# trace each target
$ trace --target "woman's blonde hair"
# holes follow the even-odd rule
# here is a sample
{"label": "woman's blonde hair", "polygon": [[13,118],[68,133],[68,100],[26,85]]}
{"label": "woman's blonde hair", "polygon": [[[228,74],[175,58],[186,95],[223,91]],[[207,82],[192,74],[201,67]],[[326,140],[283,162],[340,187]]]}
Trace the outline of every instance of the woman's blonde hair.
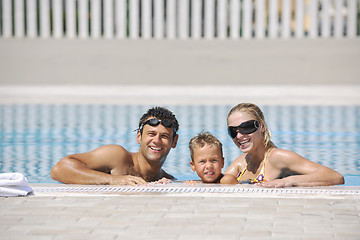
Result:
{"label": "woman's blonde hair", "polygon": [[264,115],[260,108],[256,105],[252,103],[240,103],[232,108],[229,113],[227,119],[228,119],[231,114],[238,111],[247,113],[253,116],[264,128],[264,143],[265,147],[277,147],[272,143],[271,138],[271,132],[270,130],[267,126]]}

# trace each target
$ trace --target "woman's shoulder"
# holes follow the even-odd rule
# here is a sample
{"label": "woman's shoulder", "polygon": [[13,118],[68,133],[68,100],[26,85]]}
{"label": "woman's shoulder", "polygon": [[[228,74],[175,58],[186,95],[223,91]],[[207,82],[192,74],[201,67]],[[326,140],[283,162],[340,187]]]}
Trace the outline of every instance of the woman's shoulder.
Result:
{"label": "woman's shoulder", "polygon": [[245,159],[245,158],[244,154],[242,154],[233,161],[231,163],[227,170],[226,169],[225,174],[230,174],[236,177],[238,175],[239,171],[241,171],[243,163],[244,163]]}
{"label": "woman's shoulder", "polygon": [[244,154],[242,154],[235,159],[232,163],[233,164],[240,164],[241,166],[241,162],[242,164],[245,160],[246,154],[242,153]]}
{"label": "woman's shoulder", "polygon": [[298,154],[290,150],[287,150],[278,148],[274,148],[273,150],[272,148],[271,154],[272,156],[277,158],[278,159],[284,159],[295,156],[298,156]]}
{"label": "woman's shoulder", "polygon": [[287,167],[292,161],[302,157],[296,153],[290,150],[287,150],[278,148],[274,148],[269,156],[269,162],[273,165],[275,165],[281,168]]}

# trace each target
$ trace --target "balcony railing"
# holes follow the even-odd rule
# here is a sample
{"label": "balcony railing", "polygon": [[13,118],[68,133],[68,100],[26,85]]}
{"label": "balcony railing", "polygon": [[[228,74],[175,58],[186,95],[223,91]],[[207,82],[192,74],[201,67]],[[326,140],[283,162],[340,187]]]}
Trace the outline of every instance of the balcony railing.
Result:
{"label": "balcony railing", "polygon": [[359,23],[359,0],[0,0],[0,38],[67,38],[96,39],[100,38],[111,39],[238,39],[319,38],[352,38],[360,36]]}

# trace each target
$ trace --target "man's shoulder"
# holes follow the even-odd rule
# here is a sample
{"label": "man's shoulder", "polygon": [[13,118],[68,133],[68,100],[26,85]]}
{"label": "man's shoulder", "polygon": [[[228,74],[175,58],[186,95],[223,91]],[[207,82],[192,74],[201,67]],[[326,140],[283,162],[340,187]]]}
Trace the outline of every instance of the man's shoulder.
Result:
{"label": "man's shoulder", "polygon": [[130,156],[130,154],[125,148],[120,145],[113,144],[109,144],[107,145],[103,145],[93,151],[99,154],[107,156],[116,156],[123,157]]}
{"label": "man's shoulder", "polygon": [[119,150],[123,151],[123,150],[127,151],[123,146],[115,144],[106,144],[108,145],[103,145],[98,148],[99,149],[114,150]]}
{"label": "man's shoulder", "polygon": [[104,145],[94,150],[94,151],[98,158],[103,159],[103,161],[107,161],[108,164],[112,166],[112,169],[115,169],[119,167],[123,167],[129,165],[133,165],[132,160],[133,160],[132,153],[128,152],[125,148],[120,145],[112,144],[108,144],[110,145]]}

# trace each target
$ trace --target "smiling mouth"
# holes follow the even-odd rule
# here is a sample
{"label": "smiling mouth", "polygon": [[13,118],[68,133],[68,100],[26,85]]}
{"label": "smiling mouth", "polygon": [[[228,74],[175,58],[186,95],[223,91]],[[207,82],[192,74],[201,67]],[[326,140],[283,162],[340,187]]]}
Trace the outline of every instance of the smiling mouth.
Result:
{"label": "smiling mouth", "polygon": [[205,172],[205,175],[210,176],[214,175],[216,173],[214,172]]}
{"label": "smiling mouth", "polygon": [[150,146],[150,150],[151,149],[154,151],[161,151],[162,149],[163,148],[155,147]]}
{"label": "smiling mouth", "polygon": [[250,139],[246,139],[248,140],[244,140],[240,142],[239,141],[240,146],[242,146],[250,142]]}

